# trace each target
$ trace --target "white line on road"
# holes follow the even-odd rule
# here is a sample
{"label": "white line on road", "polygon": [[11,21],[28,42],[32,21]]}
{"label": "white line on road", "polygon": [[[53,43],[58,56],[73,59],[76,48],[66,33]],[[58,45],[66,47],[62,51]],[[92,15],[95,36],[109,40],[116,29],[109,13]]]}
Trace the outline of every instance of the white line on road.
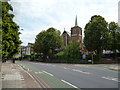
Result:
{"label": "white line on road", "polygon": [[67,69],[65,66],[64,69]]}
{"label": "white line on road", "polygon": [[37,64],[39,63],[35,63],[33,64]]}
{"label": "white line on road", "polygon": [[102,78],[109,80],[113,80],[114,81],[120,82],[120,81],[118,81],[118,78],[114,78],[109,76],[106,77],[102,76]]}
{"label": "white line on road", "polygon": [[87,72],[75,69],[71,69],[74,71],[79,72],[85,74],[92,74],[89,72]]}
{"label": "white line on road", "polygon": [[38,74],[40,72],[35,72],[35,74]]}
{"label": "white line on road", "polygon": [[17,64],[23,71],[22,64],[21,66]]}
{"label": "white line on road", "polygon": [[63,67],[65,68],[63,69],[71,69],[69,68]]}
{"label": "white line on road", "polygon": [[55,67],[57,65],[52,65],[52,67]]}
{"label": "white line on road", "polygon": [[55,76],[53,75],[52,74],[45,71],[42,72],[46,73],[51,76]]}
{"label": "white line on road", "polygon": [[27,70],[30,71],[29,67]]}
{"label": "white line on road", "polygon": [[50,66],[55,67],[56,65],[49,64],[45,64],[46,66]]}
{"label": "white line on road", "polygon": [[37,83],[40,88],[39,84],[31,74],[25,70],[24,71],[36,82],[36,85]]}
{"label": "white line on road", "polygon": [[74,85],[73,85],[70,83],[64,80],[60,80],[67,84],[75,88],[79,88],[77,87]]}
{"label": "white line on road", "polygon": [[42,74],[44,72],[35,72],[35,74]]}

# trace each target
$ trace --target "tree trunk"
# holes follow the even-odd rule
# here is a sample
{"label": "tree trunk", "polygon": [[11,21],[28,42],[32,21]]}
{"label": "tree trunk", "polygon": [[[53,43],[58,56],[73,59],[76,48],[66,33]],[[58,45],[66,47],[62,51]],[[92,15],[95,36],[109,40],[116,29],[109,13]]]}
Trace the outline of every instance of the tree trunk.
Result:
{"label": "tree trunk", "polygon": [[15,59],[13,59],[13,63],[15,63]]}
{"label": "tree trunk", "polygon": [[97,50],[97,54],[98,62],[100,59],[102,54],[102,50]]}

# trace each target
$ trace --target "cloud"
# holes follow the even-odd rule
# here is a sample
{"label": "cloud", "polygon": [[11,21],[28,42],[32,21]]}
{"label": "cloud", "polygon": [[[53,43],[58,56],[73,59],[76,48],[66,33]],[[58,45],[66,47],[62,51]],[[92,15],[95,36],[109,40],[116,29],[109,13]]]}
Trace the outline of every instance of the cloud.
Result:
{"label": "cloud", "polygon": [[[108,22],[113,21],[117,22],[118,20],[118,2],[119,0],[81,0],[17,0],[17,3],[16,0],[13,0],[10,2],[14,9],[15,18],[14,19],[17,24],[22,28],[24,28],[24,31],[23,31],[21,36],[20,36],[23,42],[23,44],[29,42],[34,41],[35,37],[36,34],[41,31],[44,30],[48,29],[50,27],[54,27],[62,32],[63,32],[64,28],[66,28],[66,30],[70,32],[70,28],[74,26],[75,22],[75,17],[77,14],[78,18],[78,24],[81,28],[82,27],[84,33],[84,28],[86,24],[87,23],[88,23],[91,17],[92,16],[97,14],[103,16]],[[34,32],[34,33],[31,32],[35,31]]]}

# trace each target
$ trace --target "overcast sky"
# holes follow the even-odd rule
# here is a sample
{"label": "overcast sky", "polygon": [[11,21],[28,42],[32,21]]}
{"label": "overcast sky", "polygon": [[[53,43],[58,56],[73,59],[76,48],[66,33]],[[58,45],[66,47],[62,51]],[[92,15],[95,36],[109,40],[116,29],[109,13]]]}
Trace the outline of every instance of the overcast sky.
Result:
{"label": "overcast sky", "polygon": [[77,14],[78,22],[78,24],[82,29],[84,33],[84,28],[86,24],[87,23],[88,23],[92,15],[100,15],[104,17],[107,22],[109,22],[113,21],[118,22],[118,4],[119,0],[11,0],[10,3],[13,7],[14,11],[13,12],[15,15],[14,21],[20,26],[20,29],[24,29],[21,33],[20,38],[22,41],[23,42],[22,45],[27,45],[28,42],[34,43],[36,35],[43,30],[45,30],[49,28],[49,27],[53,27],[61,31],[61,34],[64,30],[64,27],[66,31],[70,32],[71,26],[72,28],[75,24],[75,18]]}

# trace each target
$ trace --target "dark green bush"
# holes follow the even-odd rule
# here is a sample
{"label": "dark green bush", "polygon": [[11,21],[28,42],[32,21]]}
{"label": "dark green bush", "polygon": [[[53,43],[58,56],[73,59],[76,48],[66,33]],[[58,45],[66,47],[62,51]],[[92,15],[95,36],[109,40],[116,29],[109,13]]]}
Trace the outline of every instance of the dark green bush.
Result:
{"label": "dark green bush", "polygon": [[79,53],[71,54],[64,51],[62,51],[60,52],[55,55],[54,56],[54,61],[64,63],[80,63],[80,62],[82,55],[79,51]]}

